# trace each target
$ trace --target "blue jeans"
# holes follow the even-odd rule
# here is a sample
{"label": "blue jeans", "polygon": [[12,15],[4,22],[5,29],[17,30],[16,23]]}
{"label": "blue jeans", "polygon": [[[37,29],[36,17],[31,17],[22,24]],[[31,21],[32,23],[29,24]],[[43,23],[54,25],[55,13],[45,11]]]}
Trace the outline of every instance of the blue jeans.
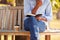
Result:
{"label": "blue jeans", "polygon": [[31,36],[30,39],[31,40],[39,40],[39,38],[40,34],[38,33],[45,31],[46,27],[45,23],[42,21],[38,21],[35,19],[36,18],[32,16],[24,20],[24,28],[26,31],[30,31]]}

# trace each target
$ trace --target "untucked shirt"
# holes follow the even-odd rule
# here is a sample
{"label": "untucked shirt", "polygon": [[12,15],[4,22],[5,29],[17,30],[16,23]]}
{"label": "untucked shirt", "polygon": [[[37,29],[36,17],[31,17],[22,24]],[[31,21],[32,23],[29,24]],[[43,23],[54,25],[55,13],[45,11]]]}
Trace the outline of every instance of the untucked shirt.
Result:
{"label": "untucked shirt", "polygon": [[[41,16],[47,18],[48,21],[52,19],[52,9],[51,5],[50,0],[42,0],[42,5],[37,9],[36,14],[36,15],[41,14],[43,15]],[[34,8],[36,4],[36,0],[24,0],[24,16],[28,15],[26,14],[31,14],[32,12],[33,7]]]}

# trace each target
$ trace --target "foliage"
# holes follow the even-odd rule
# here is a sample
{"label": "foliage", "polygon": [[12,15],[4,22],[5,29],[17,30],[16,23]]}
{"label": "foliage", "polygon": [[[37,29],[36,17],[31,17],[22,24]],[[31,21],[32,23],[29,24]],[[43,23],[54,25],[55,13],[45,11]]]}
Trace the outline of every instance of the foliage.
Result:
{"label": "foliage", "polygon": [[54,11],[55,10],[57,9],[60,8],[60,0],[51,0],[52,6]]}

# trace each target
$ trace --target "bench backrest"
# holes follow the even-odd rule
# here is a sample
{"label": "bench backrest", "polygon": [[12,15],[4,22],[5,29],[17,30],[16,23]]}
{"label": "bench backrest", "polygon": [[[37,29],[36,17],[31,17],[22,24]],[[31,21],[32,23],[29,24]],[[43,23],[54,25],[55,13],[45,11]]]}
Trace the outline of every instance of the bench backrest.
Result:
{"label": "bench backrest", "polygon": [[23,6],[18,6],[20,7],[16,6],[18,7],[0,7],[0,29],[7,30],[13,30],[15,25],[16,25],[16,20],[17,22],[16,18],[17,20],[17,12],[18,14],[18,21],[19,29],[23,29],[22,24],[23,22],[22,21],[23,17],[22,19],[23,15],[22,16],[23,12]]}

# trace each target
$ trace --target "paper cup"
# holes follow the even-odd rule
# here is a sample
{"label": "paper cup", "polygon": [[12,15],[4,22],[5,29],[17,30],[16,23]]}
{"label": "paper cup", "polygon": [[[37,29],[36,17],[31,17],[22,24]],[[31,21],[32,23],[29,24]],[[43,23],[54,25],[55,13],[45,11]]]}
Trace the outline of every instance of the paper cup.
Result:
{"label": "paper cup", "polygon": [[19,26],[14,26],[14,30],[16,31],[19,31]]}

